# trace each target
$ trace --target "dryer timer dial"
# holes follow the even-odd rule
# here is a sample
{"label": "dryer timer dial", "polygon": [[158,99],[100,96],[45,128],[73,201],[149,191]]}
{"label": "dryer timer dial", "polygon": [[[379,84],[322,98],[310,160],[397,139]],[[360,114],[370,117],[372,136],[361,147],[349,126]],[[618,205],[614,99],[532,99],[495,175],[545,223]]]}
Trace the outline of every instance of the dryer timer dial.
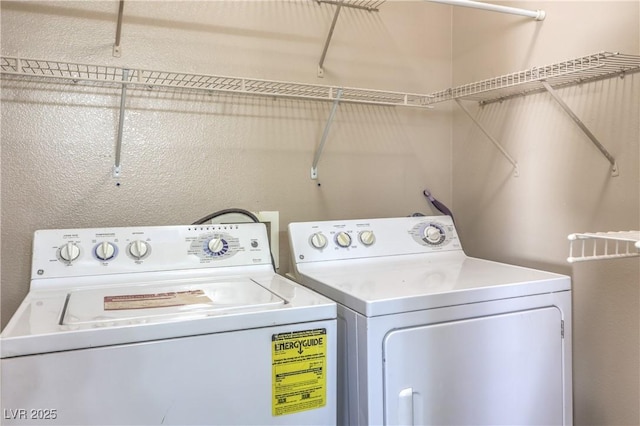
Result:
{"label": "dryer timer dial", "polygon": [[423,241],[431,245],[437,245],[441,244],[445,241],[446,237],[446,233],[442,227],[436,224],[431,223],[426,226],[423,231]]}

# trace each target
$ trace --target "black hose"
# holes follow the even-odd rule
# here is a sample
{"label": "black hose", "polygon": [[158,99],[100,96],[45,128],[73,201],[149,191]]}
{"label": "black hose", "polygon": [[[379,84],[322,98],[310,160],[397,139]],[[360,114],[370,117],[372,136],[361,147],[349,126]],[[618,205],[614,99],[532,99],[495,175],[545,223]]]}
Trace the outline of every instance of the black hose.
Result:
{"label": "black hose", "polygon": [[191,225],[198,225],[203,224],[217,217],[229,214],[235,213],[244,215],[250,218],[253,222],[260,223],[259,219],[252,213],[246,210],[238,208],[230,208],[228,209],[220,210],[210,214],[196,221]]}

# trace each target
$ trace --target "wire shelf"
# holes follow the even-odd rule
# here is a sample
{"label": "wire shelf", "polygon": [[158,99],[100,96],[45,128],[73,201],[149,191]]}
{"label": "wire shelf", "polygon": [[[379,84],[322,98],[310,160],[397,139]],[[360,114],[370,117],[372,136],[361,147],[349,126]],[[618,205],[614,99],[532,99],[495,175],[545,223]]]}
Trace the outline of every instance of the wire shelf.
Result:
{"label": "wire shelf", "polygon": [[570,263],[593,260],[635,257],[640,256],[640,231],[620,231],[617,232],[574,233],[568,236],[570,243],[570,254],[567,260]]}
{"label": "wire shelf", "polygon": [[359,9],[363,9],[369,11],[378,11],[381,5],[387,1],[385,0],[343,0],[342,2],[339,0],[314,0],[318,3],[325,3],[337,5],[341,5],[344,7]]}
{"label": "wire shelf", "polygon": [[538,67],[456,87],[431,94],[434,103],[455,99],[472,100],[485,104],[504,100],[512,97],[540,92],[546,90],[541,82],[546,81],[552,88],[559,88],[636,72],[640,71],[640,56],[608,52],[598,53],[546,66]]}
{"label": "wire shelf", "polygon": [[[344,91],[340,102],[428,108],[437,103],[455,99],[472,100],[485,104],[523,95],[544,91],[543,80],[555,88],[598,80],[640,71],[640,56],[607,52],[602,52],[572,60],[513,73],[428,94],[416,94],[358,88],[344,88],[332,86],[246,78],[139,69],[12,57],[0,57],[0,67],[2,75],[14,75],[26,77],[37,77],[120,85],[126,83],[128,87],[188,89],[237,94],[270,96],[323,101],[334,101],[339,88]],[[353,1],[358,5],[381,2]]]}
{"label": "wire shelf", "polygon": [[334,101],[339,90],[343,91],[340,102],[387,106],[396,106],[426,108],[431,108],[432,99],[430,95],[406,93],[359,88],[351,88],[281,81],[163,71],[148,70],[45,60],[13,57],[0,57],[0,72],[4,75],[38,78],[66,80],[74,83],[85,82],[114,85],[126,84],[127,88],[163,88],[204,91],[220,93],[289,98],[304,100],[325,101]]}

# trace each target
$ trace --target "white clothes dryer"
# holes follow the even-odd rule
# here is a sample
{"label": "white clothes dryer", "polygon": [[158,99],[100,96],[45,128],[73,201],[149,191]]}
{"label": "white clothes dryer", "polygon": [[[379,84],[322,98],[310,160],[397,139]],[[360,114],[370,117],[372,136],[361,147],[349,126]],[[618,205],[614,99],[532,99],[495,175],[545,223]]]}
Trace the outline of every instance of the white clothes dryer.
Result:
{"label": "white clothes dryer", "polygon": [[336,303],[273,272],[265,224],[249,224],[51,230],[37,231],[34,236],[31,289],[0,337],[3,424],[116,425],[132,424],[301,425],[336,424]]}
{"label": "white clothes dryer", "polygon": [[571,312],[571,284],[568,276],[468,257],[463,251],[454,224],[448,216],[293,223],[288,226],[296,280],[338,302],[338,424],[358,425],[570,425],[572,421]]}

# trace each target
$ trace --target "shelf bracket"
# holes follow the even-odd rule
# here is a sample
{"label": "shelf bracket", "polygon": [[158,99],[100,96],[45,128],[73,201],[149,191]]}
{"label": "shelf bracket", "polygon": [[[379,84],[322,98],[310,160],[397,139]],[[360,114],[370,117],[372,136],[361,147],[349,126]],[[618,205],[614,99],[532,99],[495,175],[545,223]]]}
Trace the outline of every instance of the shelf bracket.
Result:
{"label": "shelf bracket", "polygon": [[325,126],[321,140],[317,150],[315,154],[311,170],[311,179],[318,180],[317,165],[319,161],[325,144],[328,136],[329,130],[331,126],[334,119],[335,114],[341,98],[343,91],[342,89],[338,89],[337,93],[332,106],[329,117]]}
{"label": "shelf bracket", "polygon": [[481,124],[470,112],[462,103],[458,98],[454,98],[455,101],[462,110],[471,120],[484,134],[494,145],[509,162],[513,165],[514,169],[514,176],[517,177],[519,176],[519,170],[517,162],[515,161],[495,138],[488,133],[488,132]]}
{"label": "shelf bracket", "polygon": [[611,176],[615,177],[619,175],[618,167],[615,159],[601,143],[597,138],[587,127],[571,109],[562,99],[547,81],[540,81],[546,90],[573,120],[611,164]]}
{"label": "shelf bracket", "polygon": [[113,53],[112,53],[114,57],[120,57],[121,53],[120,42],[121,38],[122,20],[123,16],[124,0],[119,0],[119,9],[118,13],[116,33],[115,38],[115,42],[113,48]]}
{"label": "shelf bracket", "polygon": [[339,14],[341,10],[344,0],[340,0],[337,4],[332,23],[326,40],[324,46],[318,66],[317,76],[321,78],[324,76],[324,72],[323,67],[324,62],[331,39],[338,19]]}
{"label": "shelf bracket", "polygon": [[117,137],[115,151],[115,163],[113,169],[113,177],[115,178],[120,177],[121,169],[121,155],[122,139],[124,122],[124,118],[126,95],[126,83],[125,83],[128,79],[128,69],[123,69],[123,73],[122,77],[123,81],[121,91],[119,115]]}

